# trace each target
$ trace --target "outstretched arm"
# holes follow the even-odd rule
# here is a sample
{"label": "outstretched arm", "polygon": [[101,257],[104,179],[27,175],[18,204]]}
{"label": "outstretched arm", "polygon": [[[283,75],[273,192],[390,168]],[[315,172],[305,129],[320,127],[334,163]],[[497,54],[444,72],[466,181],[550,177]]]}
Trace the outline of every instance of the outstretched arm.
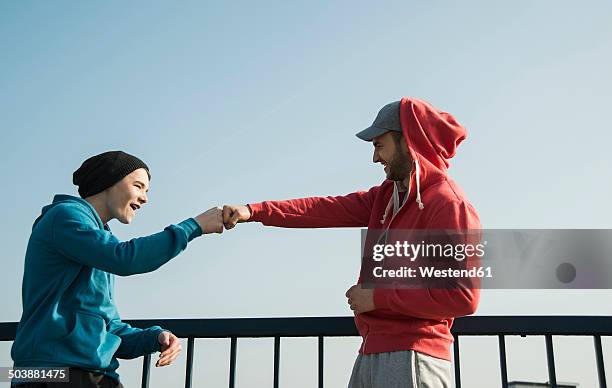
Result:
{"label": "outstretched arm", "polygon": [[188,219],[176,225],[169,225],[164,231],[148,236],[121,242],[109,231],[99,228],[95,221],[67,209],[58,209],[53,221],[53,241],[56,248],[66,256],[75,262],[111,273],[124,276],[148,272],[155,270],[176,256],[186,248],[188,242],[204,233],[221,233],[223,229],[222,222],[221,209],[214,208],[196,217]]}
{"label": "outstretched arm", "polygon": [[268,201],[246,205],[225,205],[223,211],[225,229],[232,229],[238,222],[256,221],[268,226],[274,226],[292,228],[356,227],[366,227],[369,221],[374,200],[380,187],[374,187],[368,191],[361,191],[342,196],[312,197],[280,201]]}

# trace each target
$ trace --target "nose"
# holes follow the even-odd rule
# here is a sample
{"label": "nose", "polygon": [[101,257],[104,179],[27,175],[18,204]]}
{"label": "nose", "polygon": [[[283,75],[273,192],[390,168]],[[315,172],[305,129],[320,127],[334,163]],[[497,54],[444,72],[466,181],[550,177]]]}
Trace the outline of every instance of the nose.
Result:
{"label": "nose", "polygon": [[379,159],[378,152],[375,150],[374,149],[373,156],[373,163],[377,163],[380,162],[380,157]]}
{"label": "nose", "polygon": [[143,193],[139,198],[139,202],[142,204],[144,204],[148,202],[148,198],[146,193]]}

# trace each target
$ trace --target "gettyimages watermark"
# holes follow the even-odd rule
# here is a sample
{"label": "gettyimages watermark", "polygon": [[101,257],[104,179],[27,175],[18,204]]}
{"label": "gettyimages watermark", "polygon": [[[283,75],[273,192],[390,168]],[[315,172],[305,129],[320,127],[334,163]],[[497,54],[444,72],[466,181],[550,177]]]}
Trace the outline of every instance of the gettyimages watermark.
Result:
{"label": "gettyimages watermark", "polygon": [[361,237],[362,251],[361,282],[367,288],[475,288],[498,289],[612,289],[612,230],[579,229],[575,230],[545,230],[475,229],[468,230],[363,230]]}

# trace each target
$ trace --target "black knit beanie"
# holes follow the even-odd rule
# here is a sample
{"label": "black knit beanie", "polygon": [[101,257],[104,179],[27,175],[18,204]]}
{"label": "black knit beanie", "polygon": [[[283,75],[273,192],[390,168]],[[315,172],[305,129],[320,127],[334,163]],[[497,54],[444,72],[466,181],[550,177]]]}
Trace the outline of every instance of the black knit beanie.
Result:
{"label": "black knit beanie", "polygon": [[97,194],[112,186],[128,175],[132,172],[140,168],[144,168],[151,179],[148,166],[143,161],[136,157],[121,151],[108,151],[89,158],[73,173],[73,184],[79,186],[78,190],[80,197],[85,198]]}

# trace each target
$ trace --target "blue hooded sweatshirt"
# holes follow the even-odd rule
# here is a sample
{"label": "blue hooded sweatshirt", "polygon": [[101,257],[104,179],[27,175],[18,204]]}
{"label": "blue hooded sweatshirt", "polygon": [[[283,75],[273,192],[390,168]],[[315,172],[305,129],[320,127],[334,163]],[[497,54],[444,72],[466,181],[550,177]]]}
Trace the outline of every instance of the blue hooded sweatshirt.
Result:
{"label": "blue hooded sweatshirt", "polygon": [[56,195],[52,204],[44,207],[40,216],[35,220],[27,248],[22,289],[23,312],[11,352],[16,367],[76,367],[105,374],[119,381],[117,358],[130,359],[161,350],[157,338],[162,329],[158,326],[142,330],[122,322],[114,302],[114,274],[124,276],[154,271],[184,250],[189,242],[203,233],[194,218],[167,227],[163,232],[125,242],[119,241],[102,222],[94,208],[84,199],[66,195]]}

